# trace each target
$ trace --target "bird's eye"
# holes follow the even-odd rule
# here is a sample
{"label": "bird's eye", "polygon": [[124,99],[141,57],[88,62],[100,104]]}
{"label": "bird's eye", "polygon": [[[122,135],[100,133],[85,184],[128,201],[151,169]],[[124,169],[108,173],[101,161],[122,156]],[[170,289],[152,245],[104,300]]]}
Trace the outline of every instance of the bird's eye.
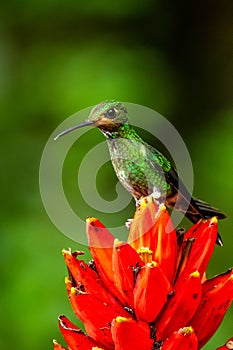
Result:
{"label": "bird's eye", "polygon": [[114,109],[110,109],[106,112],[106,116],[109,118],[114,118],[116,115],[116,110]]}

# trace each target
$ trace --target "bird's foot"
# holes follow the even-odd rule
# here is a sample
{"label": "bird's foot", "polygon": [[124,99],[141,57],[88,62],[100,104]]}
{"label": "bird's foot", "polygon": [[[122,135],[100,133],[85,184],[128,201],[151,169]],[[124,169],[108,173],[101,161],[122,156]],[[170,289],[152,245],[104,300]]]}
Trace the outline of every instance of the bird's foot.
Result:
{"label": "bird's foot", "polygon": [[152,203],[156,203],[158,207],[159,210],[156,212],[155,217],[159,214],[158,213],[163,206],[165,206],[165,202],[160,198],[159,200],[154,197],[153,193],[147,196],[139,198],[141,199],[136,199],[136,208],[139,213],[143,207],[147,204]]}
{"label": "bird's foot", "polygon": [[159,205],[160,203],[153,194],[153,193],[147,196],[143,197],[142,197],[138,199],[135,199],[136,203],[136,207],[139,208],[144,205],[148,203],[155,202]]}

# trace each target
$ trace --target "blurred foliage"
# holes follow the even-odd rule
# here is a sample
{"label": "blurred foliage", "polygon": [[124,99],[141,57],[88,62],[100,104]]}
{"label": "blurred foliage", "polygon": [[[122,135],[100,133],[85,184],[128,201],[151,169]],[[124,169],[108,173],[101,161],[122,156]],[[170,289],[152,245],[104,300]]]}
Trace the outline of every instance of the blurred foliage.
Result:
{"label": "blurred foliage", "polygon": [[[232,75],[233,71],[232,50],[232,16],[233,4],[230,0],[197,2],[150,0],[143,1],[121,0],[117,2],[99,1],[34,1],[25,0],[18,2],[13,0],[1,4],[0,19],[0,65],[1,155],[1,237],[0,254],[2,279],[0,305],[2,315],[0,347],[10,349],[52,349],[51,341],[53,337],[61,340],[56,321],[58,314],[63,313],[75,320],[67,300],[63,280],[66,271],[60,251],[63,247],[82,248],[64,236],[51,224],[41,203],[38,182],[38,172],[41,155],[47,139],[61,121],[76,111],[110,98],[146,105],[158,111],[168,118],[180,132],[191,154],[195,176],[195,195],[221,208],[230,217],[219,225],[226,246],[221,249],[217,247],[209,268],[210,275],[224,271],[232,264],[233,224],[232,145],[233,112],[232,105]],[[232,308],[218,332],[204,349],[212,349],[232,335]],[[115,180],[111,167],[101,172],[100,187]],[[91,140],[98,142],[103,139],[97,130],[91,130]],[[75,157],[74,152],[70,154],[69,168],[72,169],[72,161]],[[107,190],[106,199],[111,191],[111,185]],[[87,212],[84,216],[94,214]]]}

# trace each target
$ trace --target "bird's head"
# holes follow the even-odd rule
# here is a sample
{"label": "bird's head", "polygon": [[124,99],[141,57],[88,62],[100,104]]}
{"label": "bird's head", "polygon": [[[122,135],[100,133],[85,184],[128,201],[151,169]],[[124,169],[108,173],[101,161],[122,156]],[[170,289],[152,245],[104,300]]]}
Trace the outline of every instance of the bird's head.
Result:
{"label": "bird's head", "polygon": [[110,126],[116,124],[123,124],[127,122],[127,111],[123,104],[122,103],[115,100],[109,100],[99,104],[92,109],[90,114],[87,120],[87,122],[93,122],[93,126],[94,125],[101,128],[101,126],[105,126],[109,125]]}
{"label": "bird's head", "polygon": [[101,103],[94,107],[91,111],[87,119],[82,123],[68,129],[62,132],[55,137],[55,140],[64,135],[76,129],[86,126],[95,126],[102,130],[102,131],[107,130],[112,130],[117,127],[128,122],[127,115],[127,111],[125,107],[122,103],[115,100],[108,100]]}

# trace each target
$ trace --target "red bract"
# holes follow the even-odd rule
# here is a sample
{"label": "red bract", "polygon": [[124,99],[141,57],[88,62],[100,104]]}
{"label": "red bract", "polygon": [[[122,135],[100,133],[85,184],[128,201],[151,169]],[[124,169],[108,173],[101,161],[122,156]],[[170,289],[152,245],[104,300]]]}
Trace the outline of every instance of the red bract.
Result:
{"label": "red bract", "polygon": [[171,350],[190,349],[197,350],[198,348],[198,341],[196,336],[192,327],[184,327],[173,333],[163,344],[161,348],[163,350]]}
{"label": "red bract", "polygon": [[69,345],[69,347],[73,349],[74,350],[91,350],[93,347],[99,345],[95,341],[85,335],[82,330],[78,328],[73,324],[64,316],[60,316],[59,319],[59,327],[64,338]]}
{"label": "red bract", "polygon": [[[137,209],[130,227],[128,243],[119,241],[95,218],[87,218],[87,232],[90,251],[94,260],[89,265],[82,259],[83,253],[63,250],[63,254],[68,268],[69,275],[66,279],[66,286],[71,305],[77,317],[84,323],[85,333],[72,324],[65,316],[60,316],[59,321],[60,328],[69,350],[156,350],[201,349],[217,330],[233,298],[233,274],[232,270],[208,280],[206,276],[206,269],[210,258],[213,252],[217,235],[217,219],[201,220],[180,237],[176,232],[172,224],[168,213],[164,205],[159,207],[152,199],[143,201]],[[54,350],[67,350],[55,341],[54,341]],[[232,343],[230,339],[221,349],[231,349]]]}
{"label": "red bract", "polygon": [[149,323],[154,321],[165,304],[168,298],[169,293],[173,290],[167,278],[158,263],[152,262],[144,266],[138,274],[134,290],[133,289],[134,299],[134,307],[137,319],[143,320]]}
{"label": "red bract", "polygon": [[156,324],[156,327],[161,339],[165,339],[171,335],[175,331],[184,325],[188,324],[192,317],[196,311],[201,299],[202,291],[200,276],[199,272],[196,271],[189,275],[184,281],[184,282],[174,286],[174,295],[171,296],[168,301]]}
{"label": "red bract", "polygon": [[152,349],[153,344],[153,340],[150,335],[150,330],[147,324],[141,321],[137,321],[131,318],[126,318],[118,316],[112,323],[112,335],[115,347],[115,350],[127,350],[131,349],[138,350],[145,349],[143,350],[148,350]]}
{"label": "red bract", "polygon": [[56,340],[53,340],[54,348],[54,350],[66,350],[68,349],[62,346],[58,343],[57,342]]}
{"label": "red bract", "polygon": [[221,323],[224,316],[226,312],[230,305],[233,298],[233,271],[231,268],[226,274],[216,277],[211,280],[204,282],[203,286],[203,290],[202,299],[200,303],[196,313],[191,321],[191,323],[196,331],[199,342],[201,348],[211,337],[215,332]]}

